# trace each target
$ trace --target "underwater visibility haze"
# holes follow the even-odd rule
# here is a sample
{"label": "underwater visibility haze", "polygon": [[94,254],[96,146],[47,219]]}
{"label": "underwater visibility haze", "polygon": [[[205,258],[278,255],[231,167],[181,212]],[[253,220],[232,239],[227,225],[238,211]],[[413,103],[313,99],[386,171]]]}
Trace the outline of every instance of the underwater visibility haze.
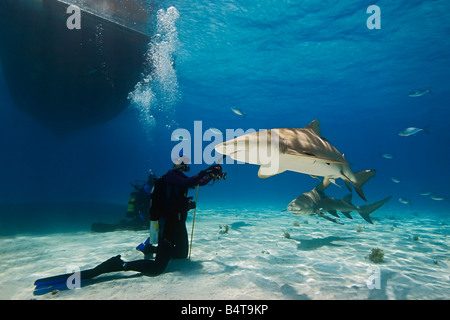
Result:
{"label": "underwater visibility haze", "polygon": [[[226,1],[144,0],[62,1],[65,9],[69,3],[82,7],[81,29],[67,29],[66,20],[73,14],[59,10],[60,1],[44,0],[41,8],[32,1],[2,1],[0,29],[0,169],[0,238],[5,240],[0,255],[9,255],[14,246],[8,238],[57,234],[68,241],[74,241],[72,232],[88,232],[92,222],[112,222],[124,219],[131,189],[130,182],[147,179],[150,170],[159,177],[172,167],[173,152],[183,142],[185,155],[202,160],[191,165],[190,176],[208,167],[203,150],[213,152],[213,146],[224,141],[227,130],[248,129],[304,128],[317,119],[320,124],[319,136],[345,156],[353,172],[375,169],[376,173],[363,186],[366,202],[353,189],[352,210],[392,197],[371,215],[373,225],[354,212],[352,221],[339,213],[343,225],[320,219],[320,215],[298,217],[285,210],[294,199],[314,189],[323,178],[289,170],[265,179],[258,178],[259,165],[232,162],[228,156],[222,165],[228,179],[200,188],[197,204],[199,219],[193,245],[195,259],[208,262],[194,271],[185,266],[187,274],[226,272],[225,264],[246,270],[245,255],[234,255],[231,247],[242,245],[241,252],[247,251],[256,275],[231,273],[221,296],[218,292],[205,298],[374,299],[446,299],[450,298],[448,228],[450,208],[449,132],[450,104],[450,4],[447,0],[299,1],[260,0]],[[369,251],[377,247],[384,249],[387,272],[382,270],[382,289],[371,291],[365,285]],[[38,275],[18,282],[25,287],[19,291],[11,281],[0,285],[0,298],[29,298],[32,280],[50,274],[40,270]],[[349,281],[330,276],[333,269],[315,259],[342,261],[349,275],[356,262],[362,273]],[[335,178],[325,191],[328,196],[348,200],[349,191],[342,179]],[[279,262],[286,270],[295,269],[296,277],[280,276],[264,283],[264,273]],[[340,296],[322,288],[329,282],[344,288]],[[209,255],[208,241],[228,241],[222,255],[217,242]],[[100,257],[100,262],[124,249],[123,243]],[[103,298],[97,292],[77,293],[77,298]],[[13,23],[9,10],[20,10],[20,21]],[[124,235],[126,239],[140,242],[147,232],[141,232],[140,237]],[[58,260],[62,267],[52,273],[64,273],[68,261]],[[247,233],[245,245],[232,240]],[[409,260],[407,250],[420,252]],[[179,288],[176,294],[166,298],[183,298]],[[258,248],[253,260],[251,241]],[[241,279],[254,285],[242,288]],[[351,257],[337,254],[350,249]],[[141,298],[132,294],[114,298]],[[104,238],[114,248],[114,238]],[[221,228],[226,224],[232,226],[229,232]],[[208,129],[216,138],[206,138]],[[426,278],[428,268],[435,270]],[[131,251],[137,243],[128,243]],[[304,156],[318,156],[302,151]]]}

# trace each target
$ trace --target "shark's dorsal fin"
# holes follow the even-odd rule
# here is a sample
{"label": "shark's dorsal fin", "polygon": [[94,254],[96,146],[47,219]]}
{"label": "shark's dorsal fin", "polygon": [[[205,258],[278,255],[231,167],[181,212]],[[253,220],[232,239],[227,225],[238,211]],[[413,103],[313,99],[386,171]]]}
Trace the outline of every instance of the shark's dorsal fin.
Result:
{"label": "shark's dorsal fin", "polygon": [[315,188],[315,190],[319,193],[323,193],[325,188],[322,182],[318,184]]}
{"label": "shark's dorsal fin", "polygon": [[319,120],[315,120],[310,123],[310,124],[305,127],[305,129],[309,129],[316,133],[319,137],[320,135],[321,137],[320,126]]}
{"label": "shark's dorsal fin", "polygon": [[350,194],[346,195],[343,199],[343,201],[347,202],[347,203],[351,204],[352,198],[352,194]]}

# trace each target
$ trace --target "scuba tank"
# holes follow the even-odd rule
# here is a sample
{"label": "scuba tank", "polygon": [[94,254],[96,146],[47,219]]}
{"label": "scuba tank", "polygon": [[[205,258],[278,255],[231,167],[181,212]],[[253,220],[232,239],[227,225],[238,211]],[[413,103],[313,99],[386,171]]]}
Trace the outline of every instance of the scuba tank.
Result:
{"label": "scuba tank", "polygon": [[136,214],[135,210],[136,210],[135,202],[136,200],[136,196],[137,192],[134,191],[130,193],[130,199],[129,199],[126,213],[126,217],[131,218],[135,218]]}
{"label": "scuba tank", "polygon": [[149,236],[146,240],[146,241],[140,244],[136,247],[136,250],[140,251],[144,254],[144,258],[147,259],[153,259],[153,254],[157,252],[156,251],[158,244],[160,227],[159,226],[159,220],[151,220],[150,223]]}
{"label": "scuba tank", "polygon": [[[144,259],[149,259],[153,258],[153,254],[156,253],[156,249],[158,245],[159,235],[160,230],[159,225],[159,216],[155,215],[154,205],[155,201],[155,188],[156,182],[151,191],[150,203],[149,212],[150,217],[149,232],[149,236],[145,242],[140,244],[136,248],[136,250],[141,251],[144,255]],[[159,180],[163,180],[161,177]]]}
{"label": "scuba tank", "polygon": [[152,219],[150,222],[150,235],[148,240],[151,245],[158,245],[159,231],[159,220],[153,221]]}
{"label": "scuba tank", "polygon": [[153,200],[154,196],[155,184],[151,190],[150,206],[149,209],[150,218],[149,239],[148,238],[149,242],[151,245],[158,245],[159,233],[159,221],[158,217],[155,217],[154,214],[152,215]]}

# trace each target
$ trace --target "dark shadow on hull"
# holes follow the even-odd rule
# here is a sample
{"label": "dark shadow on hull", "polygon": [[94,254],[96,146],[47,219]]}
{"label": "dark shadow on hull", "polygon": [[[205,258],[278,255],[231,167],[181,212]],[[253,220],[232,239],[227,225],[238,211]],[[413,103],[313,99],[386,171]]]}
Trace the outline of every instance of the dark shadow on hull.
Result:
{"label": "dark shadow on hull", "polygon": [[81,12],[81,30],[69,30],[66,25],[67,19],[72,15],[67,13],[68,5],[56,0],[0,0],[0,57],[2,62],[5,81],[16,106],[56,132],[69,132],[90,125],[104,122],[112,119],[128,106],[127,96],[139,80],[145,58],[145,54],[150,37],[144,34],[85,11]]}

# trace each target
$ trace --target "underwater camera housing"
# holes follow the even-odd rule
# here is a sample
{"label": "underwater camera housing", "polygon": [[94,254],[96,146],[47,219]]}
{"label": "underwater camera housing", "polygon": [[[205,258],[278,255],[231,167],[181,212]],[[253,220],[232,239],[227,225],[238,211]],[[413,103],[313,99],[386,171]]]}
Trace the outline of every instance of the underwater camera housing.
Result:
{"label": "underwater camera housing", "polygon": [[213,167],[213,173],[212,171],[213,179],[214,181],[219,180],[221,179],[226,180],[227,174],[226,172],[223,172],[222,166],[218,164],[214,166]]}

